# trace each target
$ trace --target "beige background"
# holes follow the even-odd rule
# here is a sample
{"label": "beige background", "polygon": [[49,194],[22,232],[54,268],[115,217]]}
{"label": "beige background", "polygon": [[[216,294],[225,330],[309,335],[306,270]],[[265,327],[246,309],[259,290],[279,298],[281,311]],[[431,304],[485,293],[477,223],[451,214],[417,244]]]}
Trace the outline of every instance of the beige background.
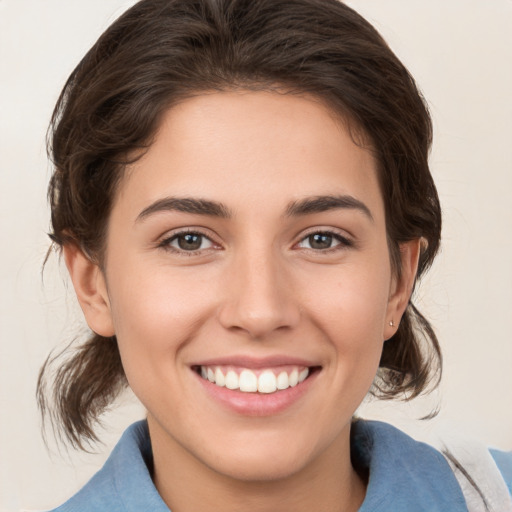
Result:
{"label": "beige background", "polygon": [[[444,209],[444,243],[438,262],[420,288],[417,299],[436,327],[445,353],[445,376],[439,392],[409,405],[373,404],[363,407],[363,415],[384,418],[429,441],[450,432],[474,437],[490,445],[512,450],[512,200],[512,0],[352,0],[348,2],[377,26],[417,79],[430,105],[435,125],[435,144],[431,161]],[[70,340],[81,324],[72,293],[65,281],[65,272],[52,257],[43,276],[40,270],[47,246],[48,215],[45,194],[49,171],[43,143],[50,113],[66,77],[97,37],[131,2],[122,0],[0,0],[0,285],[1,316],[0,321],[0,512],[44,508],[58,504],[80,486],[101,464],[120,432],[143,413],[133,398],[127,396],[117,411],[106,419],[105,445],[98,456],[59,451],[53,442],[48,452],[42,441],[34,394],[38,369],[51,349]],[[429,423],[415,420],[440,405],[440,415]]]}

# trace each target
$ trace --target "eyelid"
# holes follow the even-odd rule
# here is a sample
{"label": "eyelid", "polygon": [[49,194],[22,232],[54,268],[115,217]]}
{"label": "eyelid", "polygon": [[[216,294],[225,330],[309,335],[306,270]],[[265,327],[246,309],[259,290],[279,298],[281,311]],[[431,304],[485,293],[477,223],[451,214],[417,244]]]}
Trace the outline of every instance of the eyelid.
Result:
{"label": "eyelid", "polygon": [[331,236],[336,239],[340,243],[333,247],[322,250],[309,248],[301,248],[306,250],[318,253],[326,253],[330,251],[342,250],[348,248],[355,247],[355,242],[352,236],[348,235],[346,231],[337,228],[331,227],[315,226],[304,231],[299,235],[298,239],[294,244],[295,247],[311,235],[318,234],[326,234]]}
{"label": "eyelid", "polygon": [[[222,248],[220,243],[215,240],[215,236],[212,236],[210,231],[200,227],[188,226],[186,227],[178,228],[168,231],[157,239],[157,247],[158,247],[181,256],[192,256],[211,251],[212,250],[218,250]],[[186,235],[189,234],[197,234],[207,239],[211,242],[213,247],[188,251],[173,247],[169,244],[174,240],[180,236]]]}

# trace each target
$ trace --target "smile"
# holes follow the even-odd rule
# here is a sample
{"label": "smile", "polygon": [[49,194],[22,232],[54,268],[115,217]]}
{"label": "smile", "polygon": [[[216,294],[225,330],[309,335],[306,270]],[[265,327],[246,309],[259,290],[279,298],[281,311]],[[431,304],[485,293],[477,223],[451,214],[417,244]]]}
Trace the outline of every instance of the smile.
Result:
{"label": "smile", "polygon": [[291,387],[295,387],[309,376],[310,370],[308,367],[292,366],[285,369],[265,369],[253,370],[246,368],[240,368],[216,366],[199,366],[197,371],[203,379],[207,380],[217,386],[246,393],[260,393],[269,394],[285,390]]}

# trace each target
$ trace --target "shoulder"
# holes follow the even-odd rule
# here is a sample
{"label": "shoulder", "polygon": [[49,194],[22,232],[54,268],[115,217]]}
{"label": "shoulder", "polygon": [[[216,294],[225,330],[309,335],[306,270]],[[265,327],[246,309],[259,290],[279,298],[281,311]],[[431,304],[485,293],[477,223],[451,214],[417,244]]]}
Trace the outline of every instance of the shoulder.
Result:
{"label": "shoulder", "polygon": [[351,451],[353,463],[356,468],[366,470],[368,477],[367,495],[359,512],[382,511],[392,510],[396,512],[414,511],[443,512],[447,510],[454,512],[467,512],[464,495],[448,463],[441,453],[431,446],[413,439],[405,433],[390,425],[382,422],[357,420],[353,423],[351,437]]}
{"label": "shoulder", "polygon": [[511,486],[512,482],[512,453],[508,453],[488,450],[486,446],[472,440],[458,437],[457,439],[444,442],[443,452],[449,462],[466,498],[470,512],[477,511],[498,510],[502,512],[512,512]]}
{"label": "shoulder", "polygon": [[103,467],[84,487],[66,502],[50,512],[94,512],[102,510],[108,510],[114,512],[119,512],[124,511],[114,484],[113,476],[109,468]]}
{"label": "shoulder", "polygon": [[152,482],[151,475],[152,456],[149,435],[146,422],[142,421],[132,425],[126,430],[103,467],[79,492],[62,505],[50,512],[103,512],[107,510],[111,512],[134,512],[142,510],[151,510],[155,512],[169,512],[168,508],[162,500]]}
{"label": "shoulder", "polygon": [[504,480],[506,484],[510,494],[512,495],[512,451],[508,452],[490,449],[490,453]]}
{"label": "shoulder", "polygon": [[504,512],[512,512],[512,500],[509,493],[512,480],[512,453],[492,451],[478,443],[457,438],[449,441],[443,439],[439,449],[413,439],[393,426],[380,422],[358,420],[353,424],[352,441],[352,456],[355,466],[366,468],[369,478],[367,497],[360,511],[387,510],[469,511],[474,512],[493,510]]}

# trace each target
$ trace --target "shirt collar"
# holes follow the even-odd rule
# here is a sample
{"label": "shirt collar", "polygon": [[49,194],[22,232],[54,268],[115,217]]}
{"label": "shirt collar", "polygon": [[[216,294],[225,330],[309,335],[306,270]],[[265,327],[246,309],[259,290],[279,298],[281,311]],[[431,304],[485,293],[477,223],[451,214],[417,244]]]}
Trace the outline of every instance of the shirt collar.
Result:
{"label": "shirt collar", "polygon": [[369,478],[366,496],[359,512],[378,512],[382,511],[407,512],[413,511],[444,512],[468,512],[465,500],[459,485],[449,465],[442,454],[429,445],[414,440],[404,433],[388,424],[381,422],[357,420],[352,424],[351,439],[351,448],[352,462],[357,469],[368,472]]}
{"label": "shirt collar", "polygon": [[[442,512],[448,510],[452,512],[468,512],[462,492],[452,471],[442,454],[428,445],[414,440],[399,430],[385,423],[379,422],[357,420],[352,424],[351,439],[352,462],[357,469],[368,473],[369,478],[366,496],[359,512],[403,512],[415,511]],[[127,512],[138,512],[142,510],[151,510],[155,512],[169,512],[169,508],[164,503],[153,484],[151,477],[152,465],[151,445],[146,421],[140,421],[129,427],[114,450],[104,469],[113,474],[114,484]]]}

